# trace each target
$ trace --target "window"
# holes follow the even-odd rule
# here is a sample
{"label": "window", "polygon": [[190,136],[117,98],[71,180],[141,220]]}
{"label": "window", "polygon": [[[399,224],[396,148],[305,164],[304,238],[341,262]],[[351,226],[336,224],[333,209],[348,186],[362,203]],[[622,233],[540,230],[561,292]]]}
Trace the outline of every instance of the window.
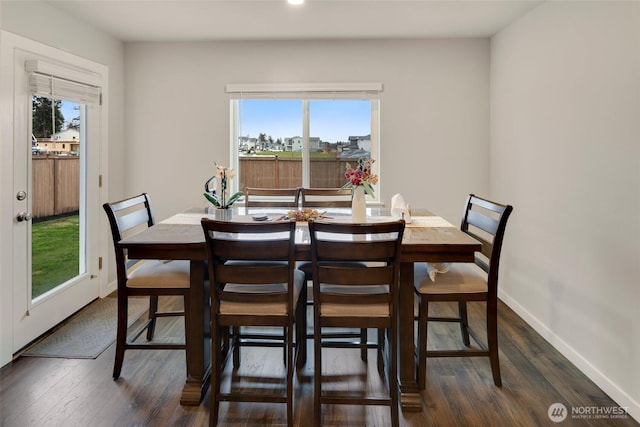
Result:
{"label": "window", "polygon": [[[53,74],[61,72],[58,65],[39,60],[28,60],[25,64],[28,75],[31,98],[31,116],[30,143],[49,140],[44,146],[47,157],[37,156],[31,160],[31,184],[32,188],[31,207],[34,225],[31,230],[31,271],[32,299],[42,297],[86,273],[89,269],[87,242],[88,215],[89,211],[87,189],[93,188],[88,182],[87,130],[86,126],[87,106],[99,106],[101,87],[93,84],[94,80],[88,76],[86,84]],[[79,78],[73,69],[69,78]],[[56,247],[61,242],[66,242],[62,247]],[[54,228],[58,231],[52,234]]]}
{"label": "window", "polygon": [[[251,187],[274,188],[301,187],[323,188],[342,187],[345,183],[344,172],[347,163],[355,164],[359,158],[375,158],[375,173],[379,174],[378,165],[379,140],[378,133],[380,84],[366,84],[336,87],[315,84],[311,90],[302,86],[298,89],[264,86],[256,87],[239,87],[248,85],[228,85],[227,90],[231,95],[231,112],[232,116],[231,141],[232,165],[239,175],[232,184],[239,190],[247,186]],[[376,191],[375,198],[379,197]]]}

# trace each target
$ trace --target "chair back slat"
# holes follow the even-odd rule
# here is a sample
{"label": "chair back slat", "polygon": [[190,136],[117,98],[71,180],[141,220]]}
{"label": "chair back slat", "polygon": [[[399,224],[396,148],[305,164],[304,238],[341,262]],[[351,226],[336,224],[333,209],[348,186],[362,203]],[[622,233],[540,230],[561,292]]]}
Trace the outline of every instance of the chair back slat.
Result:
{"label": "chair back slat", "polygon": [[497,220],[490,217],[478,211],[469,210],[466,220],[467,226],[471,225],[476,227],[492,235],[495,235],[499,224]]}
{"label": "chair back slat", "polygon": [[150,227],[153,223],[151,217],[150,217],[148,209],[144,208],[117,217],[118,228],[121,236],[124,236],[128,231],[136,228],[142,225],[147,225],[143,228]]}
{"label": "chair back slat", "polygon": [[284,207],[297,209],[299,204],[299,198],[300,188],[267,188],[245,187],[244,191],[245,203],[245,207]]}
{"label": "chair back slat", "polygon": [[321,259],[328,259],[332,257],[346,261],[357,261],[361,259],[363,252],[367,251],[367,258],[372,261],[385,261],[391,259],[395,253],[395,241],[379,242],[373,246],[370,241],[348,241],[346,246],[344,241],[324,241],[318,248],[318,254]]}
{"label": "chair back slat", "polygon": [[236,283],[250,284],[271,283],[286,283],[288,279],[289,267],[287,263],[283,263],[278,265],[260,266],[256,266],[251,268],[241,265],[232,265],[221,264],[216,267],[216,280],[225,283],[231,282]]}
{"label": "chair back slat", "polygon": [[313,208],[336,207],[351,207],[352,190],[347,188],[301,188],[300,193],[301,208]]}
{"label": "chair back slat", "polygon": [[266,241],[259,241],[255,240],[247,241],[228,240],[227,238],[220,238],[218,241],[225,244],[219,244],[216,248],[215,255],[222,259],[260,260],[265,259],[265,253],[270,255],[268,259],[275,260],[288,260],[288,239],[283,241],[272,240]]}
{"label": "chair back slat", "polygon": [[146,193],[141,193],[143,194],[126,199],[116,202],[109,203],[113,211],[118,212],[127,210],[137,205],[142,204],[150,211],[150,196]]}
{"label": "chair back slat", "polygon": [[[399,221],[360,223],[341,222],[340,223],[321,220],[319,221],[309,221],[314,223],[315,230],[319,233],[334,233],[339,241],[348,240],[344,237],[340,238],[339,236],[358,235],[363,235],[378,236],[371,241],[379,242],[390,241],[395,241],[398,233],[398,225]],[[355,237],[350,240],[359,241]],[[401,232],[404,233],[404,227]],[[323,241],[329,239],[323,238]],[[385,233],[390,235],[384,236]]]}
{"label": "chair back slat", "polygon": [[469,200],[471,204],[494,212],[498,214],[502,214],[507,208],[507,205],[504,205],[490,201],[491,200],[481,198],[476,196],[472,194]]}
{"label": "chair back slat", "polygon": [[393,277],[393,266],[374,266],[354,268],[350,267],[344,267],[332,265],[319,268],[319,281],[324,284],[347,285],[383,285],[392,283]]}

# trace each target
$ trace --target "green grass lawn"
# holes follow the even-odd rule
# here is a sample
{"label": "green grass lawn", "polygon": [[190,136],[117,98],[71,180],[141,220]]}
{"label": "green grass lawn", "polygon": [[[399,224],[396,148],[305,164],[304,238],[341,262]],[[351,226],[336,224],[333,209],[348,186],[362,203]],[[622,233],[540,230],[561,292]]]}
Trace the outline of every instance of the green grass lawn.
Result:
{"label": "green grass lawn", "polygon": [[32,299],[38,296],[79,274],[79,216],[75,215],[36,223],[32,224]]}

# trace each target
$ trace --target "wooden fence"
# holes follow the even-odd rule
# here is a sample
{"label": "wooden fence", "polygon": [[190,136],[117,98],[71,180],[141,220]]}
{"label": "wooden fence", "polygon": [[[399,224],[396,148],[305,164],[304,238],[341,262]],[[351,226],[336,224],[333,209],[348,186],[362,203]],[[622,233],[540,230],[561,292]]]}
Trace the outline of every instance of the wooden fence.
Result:
{"label": "wooden fence", "polygon": [[[32,213],[34,218],[43,218],[78,211],[79,207],[79,156],[34,156],[32,160],[33,186],[33,199]],[[284,188],[302,187],[302,158],[291,158],[276,156],[256,156],[254,157],[241,157],[239,166],[240,178],[240,191],[245,187]],[[345,182],[344,174],[346,163],[356,163],[355,159],[319,158],[310,160],[311,187],[320,188],[335,188],[343,186]]]}
{"label": "wooden fence", "polygon": [[41,218],[79,211],[79,156],[33,156],[32,161],[32,213],[34,218]]}
{"label": "wooden fence", "polygon": [[[291,158],[276,156],[248,156],[240,158],[239,166],[240,190],[247,187],[281,188],[302,187],[302,158]],[[345,183],[344,172],[347,163],[354,164],[358,161],[354,159],[322,158],[311,158],[310,163],[310,169],[311,187],[318,188],[333,188],[342,187]]]}

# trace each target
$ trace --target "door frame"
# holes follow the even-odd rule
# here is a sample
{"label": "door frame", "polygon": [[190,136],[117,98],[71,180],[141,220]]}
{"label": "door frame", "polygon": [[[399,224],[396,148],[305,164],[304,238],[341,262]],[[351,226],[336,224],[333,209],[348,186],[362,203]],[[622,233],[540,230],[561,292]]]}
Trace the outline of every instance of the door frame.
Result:
{"label": "door frame", "polygon": [[[92,70],[99,74],[103,96],[100,111],[100,125],[98,171],[97,175],[102,176],[102,171],[107,170],[108,136],[108,67],[41,43],[14,34],[0,29],[0,136],[0,197],[4,202],[0,204],[0,366],[10,362],[17,350],[14,346],[15,339],[13,330],[16,312],[13,306],[14,296],[14,264],[17,256],[13,251],[15,219],[14,206],[14,176],[17,172],[14,167],[14,140],[17,135],[26,131],[17,129],[25,126],[24,120],[20,121],[15,119],[25,112],[16,111],[15,88],[16,51],[28,51],[41,58],[48,58],[55,62],[68,64],[79,69]],[[114,285],[107,282],[107,268],[99,269],[97,257],[101,257],[106,265],[108,251],[106,221],[98,212],[93,223],[88,223],[87,227],[98,227],[96,250],[87,266],[90,273],[97,276],[94,280],[98,280],[98,291],[95,296],[104,297],[113,290]],[[101,179],[103,185],[99,187],[95,203],[99,205],[90,208],[100,210],[100,206],[104,201],[107,193],[106,179]],[[72,313],[65,313],[65,317]]]}

